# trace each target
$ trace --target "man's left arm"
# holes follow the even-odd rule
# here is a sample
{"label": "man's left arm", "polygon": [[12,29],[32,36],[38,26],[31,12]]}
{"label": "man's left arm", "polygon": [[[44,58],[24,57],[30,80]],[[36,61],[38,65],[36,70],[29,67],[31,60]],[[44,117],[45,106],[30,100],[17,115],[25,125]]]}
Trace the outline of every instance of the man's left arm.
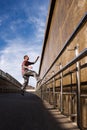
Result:
{"label": "man's left arm", "polygon": [[36,63],[38,61],[39,57],[40,56],[38,56],[35,61],[34,63]]}
{"label": "man's left arm", "polygon": [[29,65],[35,64],[37,62],[39,58],[39,55],[34,62],[29,62]]}

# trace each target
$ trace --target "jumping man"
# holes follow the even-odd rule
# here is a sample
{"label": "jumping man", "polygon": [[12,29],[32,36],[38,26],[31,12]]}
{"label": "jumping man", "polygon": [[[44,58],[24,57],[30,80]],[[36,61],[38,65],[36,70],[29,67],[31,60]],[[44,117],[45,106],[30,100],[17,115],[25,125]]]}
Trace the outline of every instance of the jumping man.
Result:
{"label": "jumping man", "polygon": [[31,70],[32,68],[31,64],[32,65],[35,64],[39,58],[39,55],[34,62],[30,62],[29,60],[29,56],[27,55],[25,55],[24,58],[24,60],[22,64],[22,75],[24,79],[24,82],[22,88],[22,94],[24,94],[24,90],[28,84],[29,78],[31,76],[35,77],[37,81],[39,79],[38,75],[35,71]]}

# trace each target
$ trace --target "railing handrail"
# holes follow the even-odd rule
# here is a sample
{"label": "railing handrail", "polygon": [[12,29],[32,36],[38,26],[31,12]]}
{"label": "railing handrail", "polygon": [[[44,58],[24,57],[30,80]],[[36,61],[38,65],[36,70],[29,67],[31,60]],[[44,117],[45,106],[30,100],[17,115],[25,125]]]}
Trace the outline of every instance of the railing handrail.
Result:
{"label": "railing handrail", "polygon": [[41,86],[45,84],[49,81],[55,77],[59,74],[61,73],[69,67],[71,66],[83,58],[87,56],[87,48],[85,49],[76,57],[63,67],[56,73],[45,82],[41,85]]}
{"label": "railing handrail", "polygon": [[65,43],[63,48],[62,49],[59,53],[55,60],[54,61],[46,72],[42,78],[43,81],[44,78],[51,69],[56,62],[60,57],[65,50],[66,48],[71,42],[75,37],[80,30],[87,21],[87,11],[86,13],[79,23],[74,31],[69,38]]}

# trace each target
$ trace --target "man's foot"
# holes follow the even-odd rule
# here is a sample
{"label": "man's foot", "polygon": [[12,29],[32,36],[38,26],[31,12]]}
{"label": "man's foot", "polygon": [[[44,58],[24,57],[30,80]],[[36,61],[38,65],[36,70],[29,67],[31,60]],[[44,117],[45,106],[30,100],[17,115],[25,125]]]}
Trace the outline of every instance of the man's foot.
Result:
{"label": "man's foot", "polygon": [[38,78],[37,76],[37,83],[40,79],[39,76]]}
{"label": "man's foot", "polygon": [[39,74],[38,73],[36,78],[37,82],[40,80]]}
{"label": "man's foot", "polygon": [[21,95],[25,96],[24,95],[24,90],[22,88],[21,93]]}

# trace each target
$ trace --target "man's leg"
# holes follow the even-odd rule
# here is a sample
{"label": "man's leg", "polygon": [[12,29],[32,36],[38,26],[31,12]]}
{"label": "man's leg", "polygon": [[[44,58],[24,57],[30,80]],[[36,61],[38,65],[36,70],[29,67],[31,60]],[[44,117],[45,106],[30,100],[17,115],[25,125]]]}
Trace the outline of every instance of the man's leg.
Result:
{"label": "man's leg", "polygon": [[24,90],[28,84],[29,78],[29,77],[24,75],[23,78],[24,78],[24,82],[22,88],[22,90]]}
{"label": "man's leg", "polygon": [[27,76],[31,76],[35,77],[36,81],[37,80],[39,79],[38,75],[35,71],[29,70],[28,73],[27,71],[25,75]]}

